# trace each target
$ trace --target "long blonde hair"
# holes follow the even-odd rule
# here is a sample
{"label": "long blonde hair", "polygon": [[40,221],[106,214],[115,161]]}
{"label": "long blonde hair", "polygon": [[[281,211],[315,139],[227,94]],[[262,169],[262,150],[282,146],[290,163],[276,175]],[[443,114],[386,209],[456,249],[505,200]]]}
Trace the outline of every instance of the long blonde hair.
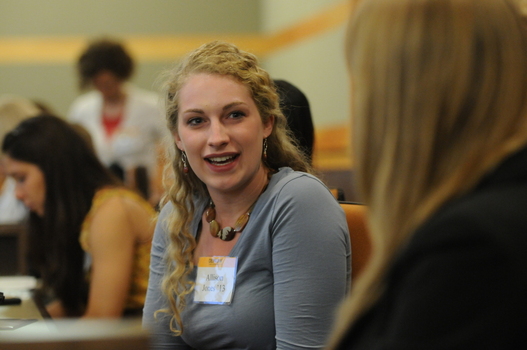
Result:
{"label": "long blonde hair", "polygon": [[352,114],[358,191],[362,200],[369,208],[368,218],[374,244],[373,257],[364,274],[356,281],[350,297],[342,307],[330,345],[335,346],[347,328],[362,314],[372,306],[383,292],[383,278],[394,256],[411,236],[417,227],[448,201],[472,189],[484,174],[513,152],[527,143],[527,37],[520,15],[513,2],[506,0],[368,0],[360,3],[349,24],[346,49],[352,85]]}
{"label": "long blonde hair", "polygon": [[[265,166],[270,169],[276,169],[287,166],[299,171],[312,172],[310,165],[295,143],[287,126],[286,120],[279,107],[279,99],[273,82],[268,73],[260,67],[257,58],[253,55],[239,49],[233,44],[217,41],[203,45],[185,57],[175,69],[168,73],[165,79],[166,114],[169,129],[173,134],[178,132],[177,128],[180,90],[190,76],[199,73],[214,74],[232,77],[247,87],[256,105],[264,124],[274,117],[273,129],[267,140],[267,157],[263,161]],[[173,202],[174,210],[167,223],[170,235],[168,270],[165,276],[162,287],[169,299],[172,316],[171,329],[175,334],[182,334],[181,311],[186,307],[185,296],[192,292],[194,285],[187,277],[193,269],[193,252],[196,246],[196,242],[190,230],[190,225],[195,213],[195,199],[208,197],[206,186],[194,173],[191,168],[187,174],[183,173],[182,152],[175,145],[169,149],[169,158],[172,162],[164,176],[171,179],[168,194],[164,201]]]}

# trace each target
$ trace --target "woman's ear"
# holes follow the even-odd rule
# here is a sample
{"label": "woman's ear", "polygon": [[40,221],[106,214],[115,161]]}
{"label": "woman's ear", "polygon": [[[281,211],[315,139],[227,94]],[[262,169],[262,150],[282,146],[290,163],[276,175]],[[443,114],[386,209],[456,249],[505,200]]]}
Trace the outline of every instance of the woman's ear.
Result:
{"label": "woman's ear", "polygon": [[275,119],[274,115],[271,115],[268,120],[267,123],[264,124],[264,128],[263,133],[265,138],[267,138],[271,133],[273,129]]}
{"label": "woman's ear", "polygon": [[172,134],[174,140],[178,148],[183,151],[184,147],[183,148],[183,143],[176,130]]}

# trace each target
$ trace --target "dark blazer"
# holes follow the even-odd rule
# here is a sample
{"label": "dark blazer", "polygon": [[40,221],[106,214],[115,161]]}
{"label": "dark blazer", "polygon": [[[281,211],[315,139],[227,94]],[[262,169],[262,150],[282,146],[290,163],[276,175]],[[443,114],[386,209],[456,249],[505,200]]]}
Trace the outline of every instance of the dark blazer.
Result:
{"label": "dark blazer", "polygon": [[341,344],[341,349],[517,349],[527,345],[527,150],[523,149],[510,157],[484,178],[473,191],[446,204],[419,228],[409,242],[395,259],[386,279],[386,290],[379,300],[356,324],[349,332]]}

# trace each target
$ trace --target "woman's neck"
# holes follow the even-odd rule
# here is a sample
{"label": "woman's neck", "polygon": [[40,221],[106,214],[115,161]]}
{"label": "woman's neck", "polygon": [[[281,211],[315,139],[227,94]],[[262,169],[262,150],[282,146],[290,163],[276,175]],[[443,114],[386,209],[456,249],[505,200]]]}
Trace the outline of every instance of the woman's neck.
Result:
{"label": "woman's neck", "polygon": [[240,215],[244,214],[259,197],[269,181],[268,176],[269,170],[263,167],[262,168],[248,186],[246,186],[243,190],[228,194],[216,191],[210,193],[211,199],[214,203],[217,216],[223,220],[236,221]]}
{"label": "woman's neck", "polygon": [[125,95],[123,94],[122,96],[114,99],[108,100],[110,99],[105,99],[103,103],[103,116],[104,114],[107,118],[111,118],[113,117],[117,118],[121,116],[125,105]]}
{"label": "woman's neck", "polygon": [[116,105],[120,106],[124,105],[124,103],[126,99],[126,94],[124,90],[120,89],[121,90],[117,91],[113,94],[109,95],[104,95],[103,93],[103,103],[106,107],[106,105],[111,106]]}

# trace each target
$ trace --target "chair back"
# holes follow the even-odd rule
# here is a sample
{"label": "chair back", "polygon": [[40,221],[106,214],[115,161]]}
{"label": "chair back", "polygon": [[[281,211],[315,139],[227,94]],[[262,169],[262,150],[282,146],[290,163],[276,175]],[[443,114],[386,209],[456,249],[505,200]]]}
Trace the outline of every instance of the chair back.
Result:
{"label": "chair back", "polygon": [[351,245],[352,259],[352,282],[362,272],[370,257],[372,248],[371,245],[371,240],[367,226],[366,217],[366,206],[359,203],[354,202],[338,201],[345,213],[349,231]]}
{"label": "chair back", "polygon": [[330,188],[330,190],[333,196],[339,201],[345,201],[345,195],[343,189],[334,187],[336,188]]}
{"label": "chair back", "polygon": [[27,242],[27,229],[26,224],[21,223],[19,224],[0,224],[0,276],[17,275],[24,275],[28,273],[27,258],[28,243]]}

